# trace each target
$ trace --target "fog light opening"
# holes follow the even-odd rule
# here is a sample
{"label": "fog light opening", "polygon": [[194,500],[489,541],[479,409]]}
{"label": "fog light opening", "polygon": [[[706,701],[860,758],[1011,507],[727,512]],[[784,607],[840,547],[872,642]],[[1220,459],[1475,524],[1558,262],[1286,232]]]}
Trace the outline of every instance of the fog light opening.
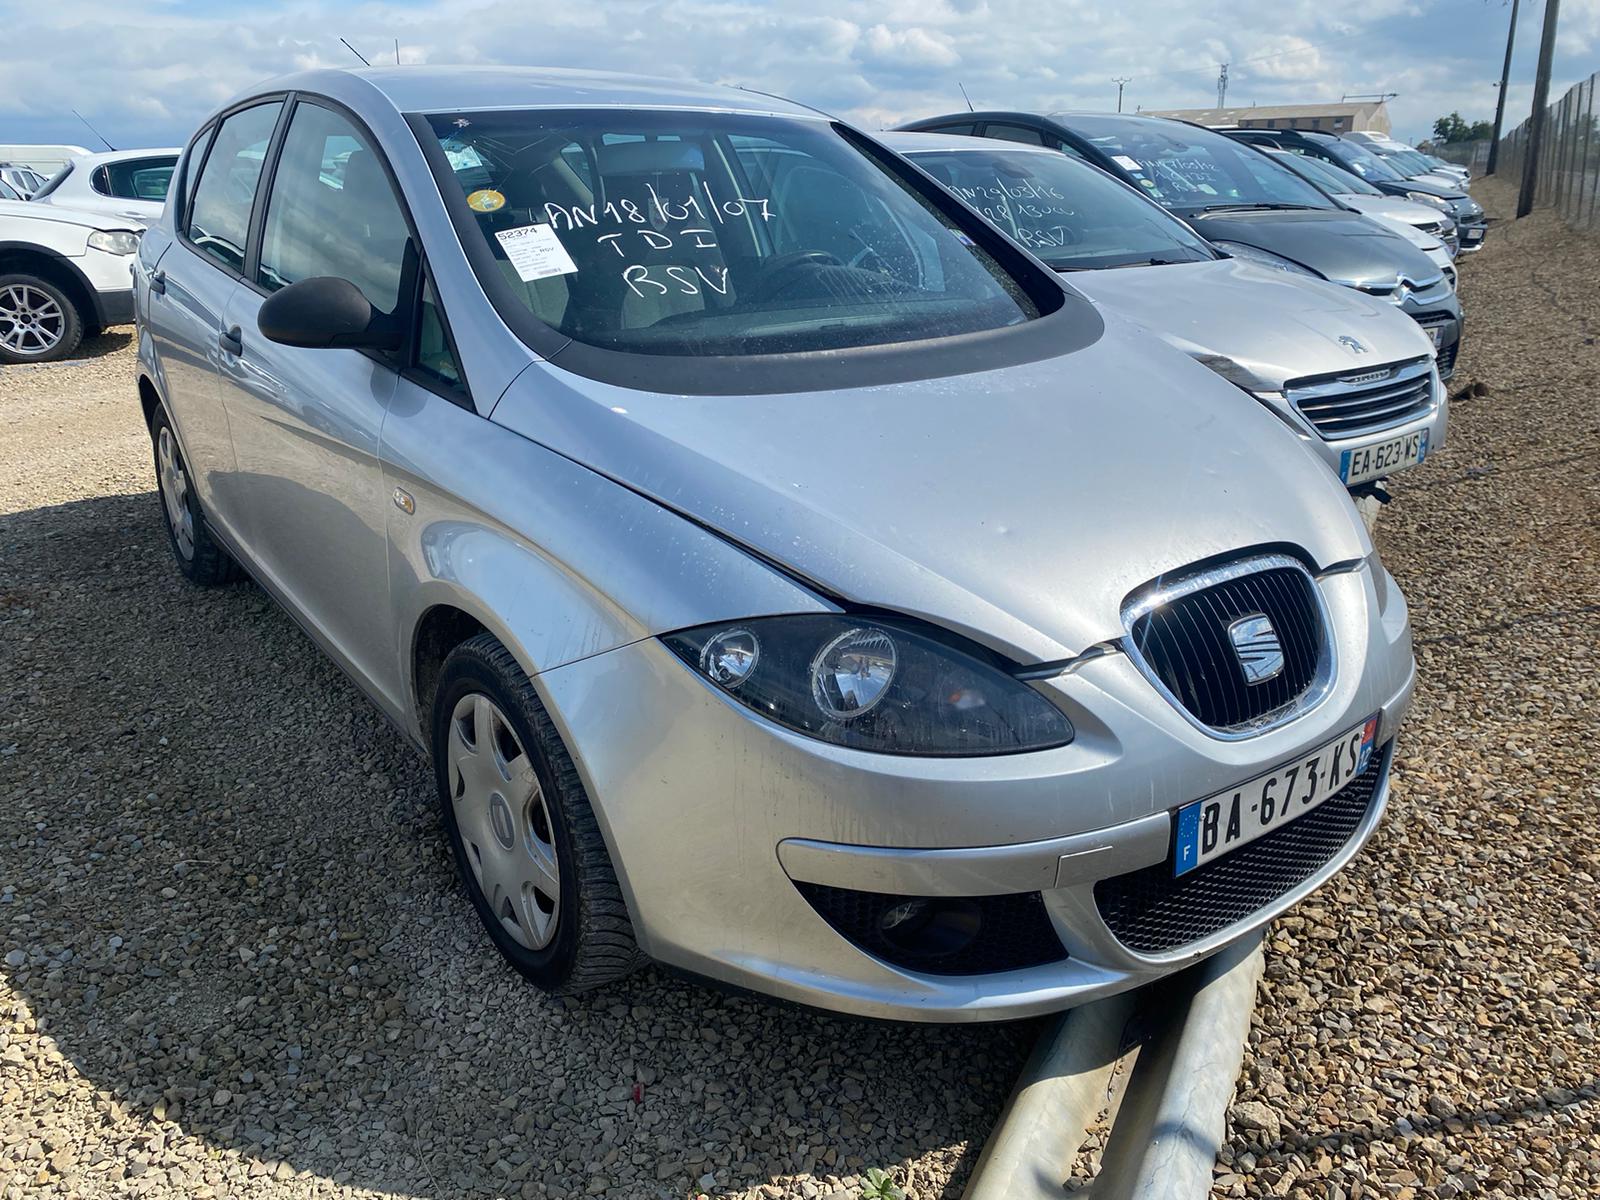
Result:
{"label": "fog light opening", "polygon": [[885,909],[878,919],[878,934],[894,949],[909,957],[935,959],[960,953],[976,939],[981,930],[982,920],[979,906],[968,898],[941,898],[906,899]]}

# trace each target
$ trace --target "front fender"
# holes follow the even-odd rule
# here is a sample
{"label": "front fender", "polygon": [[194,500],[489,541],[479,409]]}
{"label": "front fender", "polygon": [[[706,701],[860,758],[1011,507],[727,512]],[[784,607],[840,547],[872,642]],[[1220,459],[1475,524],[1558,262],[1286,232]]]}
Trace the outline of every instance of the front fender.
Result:
{"label": "front fender", "polygon": [[416,701],[418,632],[429,613],[442,604],[462,611],[498,637],[530,677],[652,636],[704,623],[780,613],[832,611],[832,607],[804,587],[703,528],[579,464],[429,392],[414,407],[399,404],[384,425],[385,482],[403,492],[413,511],[397,502],[388,509],[390,583],[406,711],[412,711],[419,740],[425,741]]}

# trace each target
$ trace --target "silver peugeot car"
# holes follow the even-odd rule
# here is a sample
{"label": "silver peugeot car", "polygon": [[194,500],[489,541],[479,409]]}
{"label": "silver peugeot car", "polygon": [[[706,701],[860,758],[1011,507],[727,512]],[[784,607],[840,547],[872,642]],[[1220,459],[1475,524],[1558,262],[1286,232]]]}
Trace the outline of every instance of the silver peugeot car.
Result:
{"label": "silver peugeot car", "polygon": [[1255,930],[1340,870],[1378,824],[1414,672],[1406,608],[1341,485],[1280,421],[1192,359],[1091,303],[909,163],[856,129],[801,106],[742,90],[565,71],[409,68],[305,73],[264,85],[213,115],[184,151],[166,209],[138,253],[139,394],[151,431],[165,523],[180,571],[198,585],[251,574],[433,761],[441,810],[466,889],[493,943],[520,972],[544,988],[569,992],[615,980],[650,958],[732,984],[851,1013],[945,1021],[1015,1017],[1062,1008],[1163,975]]}
{"label": "silver peugeot car", "polygon": [[1419,464],[1444,442],[1449,401],[1435,365],[1435,347],[1417,323],[1393,305],[1350,289],[1227,257],[1157,203],[1106,173],[1044,147],[949,134],[890,132],[881,139],[909,158],[1056,271],[1071,274],[1073,287],[1097,302],[1113,307],[1264,402],[1353,489],[1370,488],[1373,482]]}

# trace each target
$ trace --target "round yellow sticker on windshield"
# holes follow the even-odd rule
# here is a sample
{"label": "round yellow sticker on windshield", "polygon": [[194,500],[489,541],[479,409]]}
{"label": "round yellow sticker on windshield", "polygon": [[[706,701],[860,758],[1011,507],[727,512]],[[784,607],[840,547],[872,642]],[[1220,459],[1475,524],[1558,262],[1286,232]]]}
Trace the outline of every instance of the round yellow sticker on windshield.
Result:
{"label": "round yellow sticker on windshield", "polygon": [[469,207],[475,211],[485,213],[497,211],[505,205],[506,200],[502,193],[491,189],[480,189],[469,194],[466,201]]}

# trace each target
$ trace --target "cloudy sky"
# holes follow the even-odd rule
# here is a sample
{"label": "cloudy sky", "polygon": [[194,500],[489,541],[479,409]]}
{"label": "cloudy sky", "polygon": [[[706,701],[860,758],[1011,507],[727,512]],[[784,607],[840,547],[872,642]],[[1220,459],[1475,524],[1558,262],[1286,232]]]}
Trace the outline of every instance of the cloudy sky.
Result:
{"label": "cloudy sky", "polygon": [[[117,146],[179,144],[209,110],[258,80],[304,67],[355,64],[341,36],[371,59],[411,63],[508,63],[595,67],[751,85],[790,96],[873,126],[962,107],[961,84],[977,106],[1114,108],[1116,76],[1127,76],[1127,108],[1214,105],[1218,62],[1230,62],[1229,105],[1339,99],[1343,93],[1398,92],[1390,107],[1398,135],[1420,138],[1436,116],[1456,108],[1470,119],[1492,116],[1510,0],[1369,0],[1355,5],[1309,0],[805,0],[805,4],[734,0],[398,0],[364,3],[316,0],[271,4],[218,0],[0,0],[0,142],[95,143],[68,110],[76,108]],[[1600,67],[1600,0],[1565,0],[1552,97]],[[1523,0],[1507,125],[1527,114],[1542,6],[1539,0]]]}

